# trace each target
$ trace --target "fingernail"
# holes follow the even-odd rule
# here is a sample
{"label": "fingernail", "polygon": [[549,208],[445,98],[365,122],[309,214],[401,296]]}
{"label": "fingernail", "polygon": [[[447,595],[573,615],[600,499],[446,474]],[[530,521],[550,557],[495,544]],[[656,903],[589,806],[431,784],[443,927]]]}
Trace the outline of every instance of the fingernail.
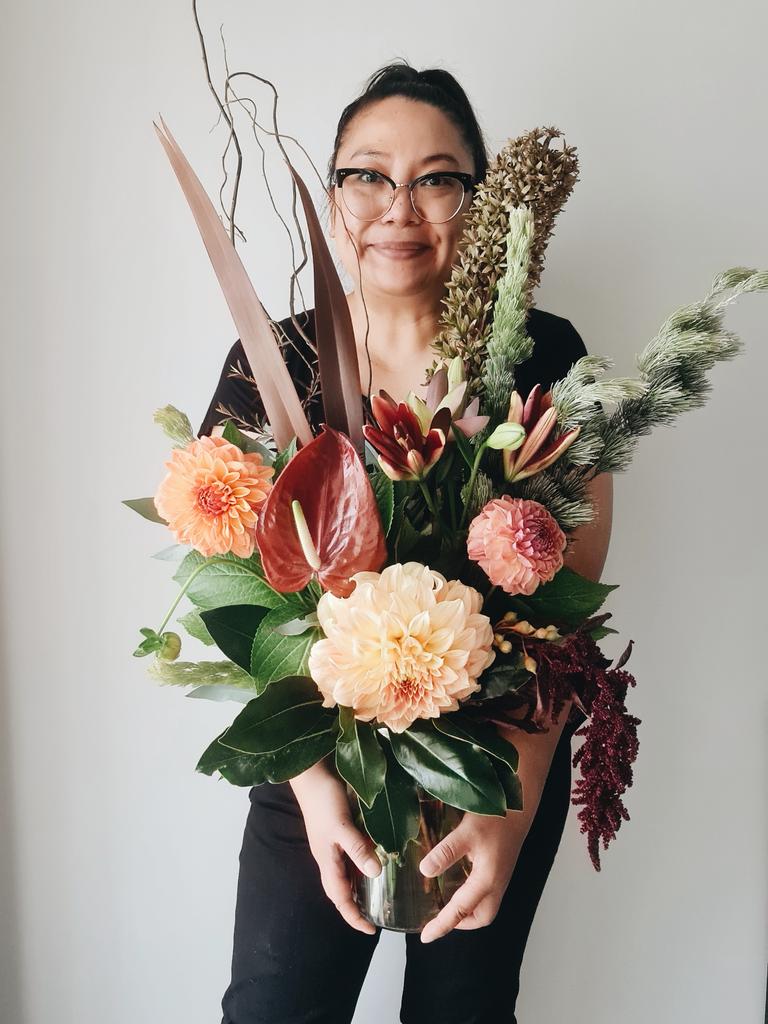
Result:
{"label": "fingernail", "polygon": [[368,877],[377,877],[381,870],[381,866],[378,860],[371,858],[365,862],[365,872]]}

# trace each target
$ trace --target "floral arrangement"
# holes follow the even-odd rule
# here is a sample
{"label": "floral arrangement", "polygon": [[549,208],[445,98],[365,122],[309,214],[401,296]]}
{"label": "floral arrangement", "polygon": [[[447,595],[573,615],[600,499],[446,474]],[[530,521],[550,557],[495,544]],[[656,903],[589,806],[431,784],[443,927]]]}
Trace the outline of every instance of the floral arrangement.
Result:
{"label": "floral arrangement", "polygon": [[[586,717],[573,765],[581,768],[573,795],[594,868],[628,814],[623,801],[638,750],[637,719],[626,708],[631,641],[612,668],[598,642],[613,631],[602,605],[615,586],[592,582],[563,565],[571,531],[595,515],[585,490],[596,473],[626,469],[638,437],[705,401],[707,369],[736,355],[742,342],[722,326],[724,307],[740,293],[768,289],[768,273],[737,267],[718,275],[704,299],[673,312],[637,359],[638,377],[603,379],[611,360],[585,355],[546,393],[539,384],[526,396],[515,390],[515,368],[533,352],[524,324],[552,220],[576,180],[573,149],[555,155],[548,147],[557,130],[540,130],[507,143],[475,197],[450,285],[426,398],[412,392],[400,403],[383,391],[372,398],[373,423],[363,424],[354,340],[346,302],[306,186],[288,162],[309,226],[315,277],[318,363],[326,422],[314,436],[283,362],[274,333],[215,210],[164,122],[156,129],[197,221],[245,347],[268,417],[272,437],[265,440],[227,420],[217,436],[194,438],[188,418],[170,405],[155,415],[174,445],[154,497],[125,502],[169,530],[177,543],[157,557],[181,559],[175,575],[181,592],[158,629],[144,628],[136,656],[153,655],[151,673],[161,682],[193,687],[189,696],[237,700],[245,706],[201,755],[196,770],[243,787],[287,781],[327,756],[357,795],[365,827],[381,849],[398,856],[419,831],[418,786],[457,809],[498,816],[523,805],[514,730],[540,731],[557,722],[568,700]],[[221,651],[223,661],[182,662],[180,634],[166,628],[183,596],[193,607],[178,620],[190,635]]]}

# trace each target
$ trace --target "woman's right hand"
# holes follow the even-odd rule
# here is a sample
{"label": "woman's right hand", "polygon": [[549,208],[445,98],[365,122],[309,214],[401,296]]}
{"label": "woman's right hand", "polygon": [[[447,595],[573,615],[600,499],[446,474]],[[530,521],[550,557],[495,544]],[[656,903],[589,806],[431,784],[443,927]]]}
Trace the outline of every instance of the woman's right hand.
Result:
{"label": "woman's right hand", "polygon": [[375,852],[375,845],[368,835],[357,829],[353,821],[346,785],[322,760],[290,781],[291,786],[301,809],[311,851],[318,865],[324,890],[349,925],[368,934],[376,934],[376,927],[363,917],[353,897],[345,855],[368,877],[375,877],[381,872],[381,864]]}

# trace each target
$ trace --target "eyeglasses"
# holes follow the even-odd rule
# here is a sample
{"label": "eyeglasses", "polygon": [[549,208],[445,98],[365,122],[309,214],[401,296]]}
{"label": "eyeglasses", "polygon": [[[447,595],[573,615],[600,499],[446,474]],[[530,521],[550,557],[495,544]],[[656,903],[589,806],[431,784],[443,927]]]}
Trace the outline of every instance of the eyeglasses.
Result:
{"label": "eyeglasses", "polygon": [[375,221],[387,214],[393,205],[397,189],[403,187],[408,189],[412,208],[419,218],[433,224],[447,223],[458,214],[463,204],[466,193],[475,187],[476,181],[473,175],[464,172],[442,171],[421,175],[409,183],[398,183],[381,172],[370,169],[345,167],[335,169],[333,183],[340,188],[345,206],[352,215],[363,221]]}

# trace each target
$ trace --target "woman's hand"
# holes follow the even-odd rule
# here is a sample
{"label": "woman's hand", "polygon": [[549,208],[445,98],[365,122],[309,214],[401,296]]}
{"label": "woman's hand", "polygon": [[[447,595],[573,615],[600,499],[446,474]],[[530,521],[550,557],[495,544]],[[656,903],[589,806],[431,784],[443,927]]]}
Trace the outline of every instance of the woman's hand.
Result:
{"label": "woman's hand", "polygon": [[368,934],[376,934],[376,927],[364,918],[353,898],[345,854],[366,876],[375,877],[381,872],[381,865],[375,853],[375,846],[370,837],[358,830],[353,822],[345,784],[322,761],[290,781],[302,812],[311,851],[318,865],[324,890],[349,925]]}
{"label": "woman's hand", "polygon": [[469,929],[484,927],[493,921],[515,868],[519,854],[537,811],[556,747],[569,716],[572,700],[567,700],[561,710],[556,724],[549,719],[547,733],[529,734],[513,727],[498,726],[499,733],[515,746],[519,753],[518,773],[523,793],[523,810],[507,810],[505,817],[466,812],[457,826],[421,860],[420,867],[422,873],[430,877],[440,874],[466,854],[473,865],[470,874],[445,907],[421,931],[421,942],[428,942],[443,936],[454,928]]}
{"label": "woman's hand", "polygon": [[421,942],[429,942],[443,936],[453,929],[473,929],[483,927],[491,923],[497,914],[502,898],[512,876],[525,835],[520,826],[521,811],[507,811],[506,817],[465,813],[458,826],[421,860],[420,869],[428,878],[440,874],[463,857],[468,856],[472,865],[470,875],[436,917],[427,923],[421,933]]}

